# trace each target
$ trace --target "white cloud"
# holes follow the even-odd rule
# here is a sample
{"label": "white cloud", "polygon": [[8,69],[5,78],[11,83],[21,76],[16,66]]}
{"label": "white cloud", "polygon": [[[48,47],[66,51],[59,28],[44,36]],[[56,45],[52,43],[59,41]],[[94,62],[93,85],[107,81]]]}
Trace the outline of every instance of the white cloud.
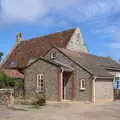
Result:
{"label": "white cloud", "polygon": [[111,0],[79,0],[79,2],[76,2],[76,5],[72,7],[74,8],[70,10],[69,8],[67,12],[70,13],[65,15],[69,15],[66,17],[70,17],[78,21],[80,21],[92,19],[97,16],[109,14],[110,16],[110,14],[115,12],[120,11],[120,1],[118,0],[113,0],[115,1]]}
{"label": "white cloud", "polygon": [[[120,51],[120,41],[116,41],[116,39],[119,40],[119,38],[113,38],[119,33],[120,29],[119,20],[120,22],[120,0],[1,0],[1,5],[2,9],[0,9],[0,27],[3,23],[14,22],[12,23],[19,22],[23,22],[27,23],[29,22],[33,22],[33,23],[37,21],[38,23],[49,26],[53,26],[53,25],[57,27],[62,26],[66,26],[70,27],[76,25],[82,25],[88,29],[89,34],[95,35],[98,37],[108,36],[111,38],[112,36],[112,42],[108,45],[107,43],[107,47],[113,50],[119,49]],[[106,39],[104,40],[108,40],[110,39]]]}
{"label": "white cloud", "polygon": [[29,22],[33,22],[40,21],[40,23],[53,25],[52,24],[58,25],[56,24],[65,25],[69,24],[67,25],[73,26],[82,22],[85,24],[89,24],[87,23],[93,24],[94,28],[96,27],[96,31],[92,31],[96,34],[98,34],[102,32],[104,34],[108,34],[112,33],[112,34],[118,31],[120,27],[118,25],[120,19],[120,17],[118,21],[114,21],[110,22],[110,18],[112,21],[112,17],[115,19],[113,20],[117,20],[117,18],[113,16],[110,15],[114,15],[116,12],[120,13],[120,0],[74,0],[1,0],[2,12],[0,12],[1,17],[0,18],[1,19],[5,22],[24,22],[28,23]]}
{"label": "white cloud", "polygon": [[109,14],[120,10],[120,1],[118,0],[80,0],[1,0],[2,11],[2,15],[4,19],[4,20],[8,21],[8,19],[11,20],[21,21],[36,20],[39,18],[41,18],[47,15],[47,13],[51,11],[52,9],[53,15],[56,11],[58,14],[65,16],[64,17],[73,19],[77,21],[79,21],[89,19],[93,19],[91,18],[102,14]]}
{"label": "white cloud", "polygon": [[[29,23],[27,22],[32,22],[41,21],[38,23],[41,23],[49,25],[53,25],[53,24],[57,26],[58,25],[65,26],[63,25],[73,26],[78,24],[82,22],[85,24],[93,24],[90,26],[92,26],[97,30],[93,31],[94,34],[102,34],[107,35],[111,33],[113,34],[119,31],[120,29],[119,25],[118,27],[119,20],[114,22],[115,21],[110,22],[111,16],[113,14],[117,12],[120,12],[120,0],[73,0],[1,0],[2,12],[0,13],[2,16],[0,19],[1,19],[5,22],[24,22]],[[90,31],[92,32],[93,29]],[[115,20],[117,20],[116,17]]]}
{"label": "white cloud", "polygon": [[72,4],[74,0],[68,0],[64,1],[64,0],[59,1],[55,0],[1,0],[2,12],[2,19],[5,21],[31,21],[38,20],[38,19],[43,17],[49,12],[50,12],[51,9],[57,10],[62,9]]}
{"label": "white cloud", "polygon": [[42,17],[46,11],[47,9],[44,8],[41,1],[39,0],[35,0],[31,2],[31,0],[2,0],[1,5],[2,3],[2,16],[5,21],[14,20],[18,21],[35,20],[39,17]]}
{"label": "white cloud", "polygon": [[89,19],[87,18],[93,17],[97,15],[108,13],[115,11],[120,10],[120,1],[118,0],[96,0],[98,1],[94,0],[1,0],[2,11],[2,15],[5,20],[11,19],[14,20],[22,21],[25,20],[25,21],[30,20],[35,20],[42,17],[52,10],[53,10],[52,12],[60,12],[57,14],[63,14],[68,17],[77,19],[78,20],[85,19]]}

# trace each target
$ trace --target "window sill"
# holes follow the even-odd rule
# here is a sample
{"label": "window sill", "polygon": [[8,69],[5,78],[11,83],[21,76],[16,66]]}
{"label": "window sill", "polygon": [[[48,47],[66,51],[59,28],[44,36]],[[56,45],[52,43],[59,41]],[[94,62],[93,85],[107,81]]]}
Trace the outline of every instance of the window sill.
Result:
{"label": "window sill", "polygon": [[86,90],[86,88],[80,88],[81,92],[82,91]]}
{"label": "window sill", "polygon": [[37,90],[34,92],[39,93],[45,93],[43,91]]}

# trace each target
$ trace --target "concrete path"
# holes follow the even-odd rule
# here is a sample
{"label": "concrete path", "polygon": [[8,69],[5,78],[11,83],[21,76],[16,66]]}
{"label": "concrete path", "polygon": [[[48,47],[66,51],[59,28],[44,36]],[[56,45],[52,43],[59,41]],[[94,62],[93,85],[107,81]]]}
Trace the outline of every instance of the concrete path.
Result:
{"label": "concrete path", "polygon": [[[50,103],[47,105],[38,109],[30,108],[30,110],[29,111],[28,106],[21,106],[21,110],[20,109],[16,110],[18,109],[12,110],[14,109],[8,109],[8,108],[4,106],[0,106],[0,120],[120,120],[120,102],[118,101],[116,102],[98,103],[94,105],[95,104],[87,104],[78,102],[72,103]],[[23,109],[22,108],[25,108],[25,110]],[[28,112],[27,110],[28,108]]]}

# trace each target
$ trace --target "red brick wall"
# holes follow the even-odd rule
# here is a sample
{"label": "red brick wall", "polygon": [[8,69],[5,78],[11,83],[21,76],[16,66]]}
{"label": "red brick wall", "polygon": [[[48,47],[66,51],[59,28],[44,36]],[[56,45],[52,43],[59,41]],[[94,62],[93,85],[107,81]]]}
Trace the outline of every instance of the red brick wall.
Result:
{"label": "red brick wall", "polygon": [[57,95],[57,100],[60,101],[62,100],[63,88],[62,90],[63,85],[62,81],[63,83],[63,75],[61,74],[63,74],[60,69],[58,69],[57,76],[57,84],[58,82],[57,87],[57,92],[58,90]]}

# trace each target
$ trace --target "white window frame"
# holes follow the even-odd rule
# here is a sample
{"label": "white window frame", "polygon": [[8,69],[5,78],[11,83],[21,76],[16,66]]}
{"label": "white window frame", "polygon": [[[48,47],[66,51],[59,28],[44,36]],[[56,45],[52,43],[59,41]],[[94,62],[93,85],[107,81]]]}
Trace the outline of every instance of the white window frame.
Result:
{"label": "white window frame", "polygon": [[52,52],[50,55],[50,59],[54,60],[55,58],[56,60],[56,52]]}
{"label": "white window frame", "polygon": [[[81,79],[80,82],[80,90],[85,90],[86,88],[85,89],[86,84],[86,80],[85,79]],[[83,83],[84,81],[84,85]]]}
{"label": "white window frame", "polygon": [[[44,86],[45,75],[42,73],[41,74],[37,74],[37,90],[40,92],[44,92],[44,88],[45,84]],[[43,84],[43,86],[41,86],[42,84]],[[42,83],[42,82],[43,82],[44,83]],[[43,87],[43,88],[42,89],[42,87]]]}

